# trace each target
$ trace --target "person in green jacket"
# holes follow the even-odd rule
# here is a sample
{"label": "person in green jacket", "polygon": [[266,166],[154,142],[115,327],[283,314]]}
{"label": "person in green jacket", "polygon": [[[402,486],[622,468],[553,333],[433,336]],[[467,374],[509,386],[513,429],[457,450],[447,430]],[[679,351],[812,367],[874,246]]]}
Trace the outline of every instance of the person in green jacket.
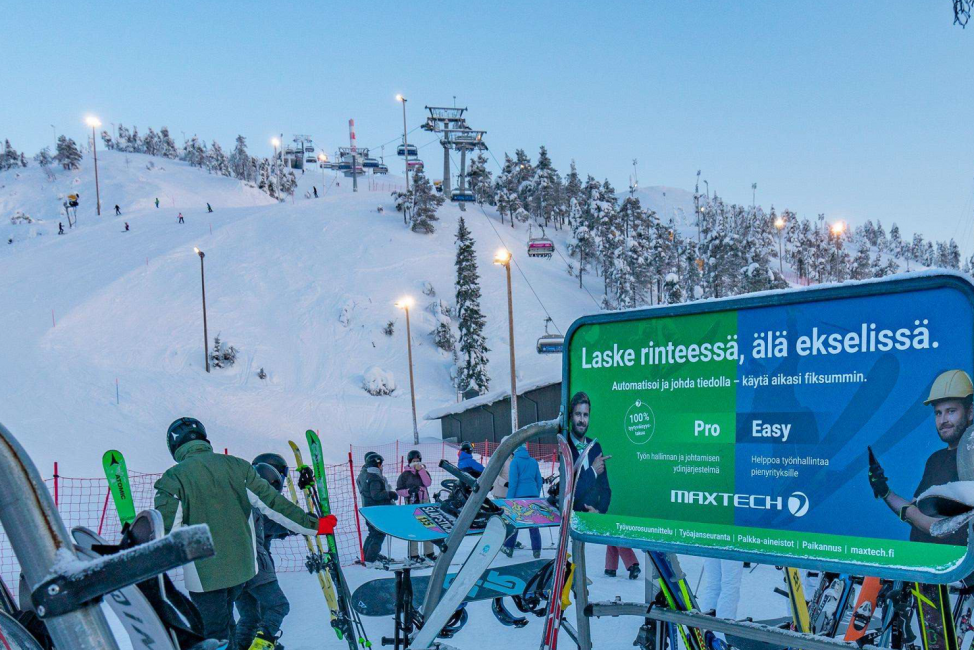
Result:
{"label": "person in green jacket", "polygon": [[232,456],[214,453],[202,424],[197,419],[182,417],[173,422],[167,432],[168,447],[177,464],[166,471],[155,484],[155,507],[163,516],[166,532],[184,526],[208,524],[216,552],[214,556],[184,566],[185,583],[191,598],[199,610],[203,621],[205,638],[227,640],[232,646],[234,628],[233,605],[246,583],[257,574],[257,558],[252,510],[257,509],[269,519],[298,534],[311,535],[332,534],[336,523],[335,515],[319,518],[307,513],[289,501],[258,474],[248,461]]}

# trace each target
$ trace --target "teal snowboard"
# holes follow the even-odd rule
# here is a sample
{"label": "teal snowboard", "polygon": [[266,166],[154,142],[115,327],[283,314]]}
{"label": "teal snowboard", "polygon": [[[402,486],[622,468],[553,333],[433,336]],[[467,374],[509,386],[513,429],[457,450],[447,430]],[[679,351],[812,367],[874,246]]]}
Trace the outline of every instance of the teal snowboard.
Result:
{"label": "teal snowboard", "polygon": [[[528,562],[504,566],[492,567],[485,571],[466,597],[465,602],[522,595],[530,579],[552,560],[534,560]],[[394,616],[396,607],[396,578],[384,578],[370,581],[359,586],[352,595],[352,606],[361,615],[373,617],[386,616]],[[429,575],[411,577],[414,609],[420,610],[429,584]],[[450,585],[457,574],[453,573],[446,575],[444,589]]]}
{"label": "teal snowboard", "polygon": [[[361,515],[373,526],[382,532],[397,538],[415,541],[433,541],[447,538],[453,529],[456,517],[442,510],[440,503],[424,503],[424,504],[389,506],[369,506],[361,508]],[[561,516],[557,509],[541,498],[525,499],[491,499],[492,502],[503,509],[504,518],[517,529],[552,527],[561,525]],[[469,529],[467,535],[481,534],[481,529]]]}

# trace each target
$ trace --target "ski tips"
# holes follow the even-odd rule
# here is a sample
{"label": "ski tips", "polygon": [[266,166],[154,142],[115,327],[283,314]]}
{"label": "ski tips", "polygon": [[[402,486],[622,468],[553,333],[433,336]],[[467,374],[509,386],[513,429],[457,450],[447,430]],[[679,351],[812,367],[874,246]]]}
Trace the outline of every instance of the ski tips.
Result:
{"label": "ski tips", "polygon": [[875,455],[871,447],[872,446],[867,446],[868,455],[868,459],[871,465],[877,462],[876,456]]}

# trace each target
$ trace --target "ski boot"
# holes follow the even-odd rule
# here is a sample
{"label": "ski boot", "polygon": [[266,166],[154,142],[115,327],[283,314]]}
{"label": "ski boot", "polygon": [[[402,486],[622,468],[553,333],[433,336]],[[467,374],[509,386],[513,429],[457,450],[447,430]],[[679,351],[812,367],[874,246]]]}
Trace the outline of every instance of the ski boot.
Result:
{"label": "ski boot", "polygon": [[617,571],[612,569],[605,569],[604,572],[605,577],[609,577],[613,578],[617,577]]}
{"label": "ski boot", "polygon": [[253,641],[249,647],[249,650],[274,650],[278,647],[277,643],[277,638],[271,635],[266,634],[262,631],[258,631]]}
{"label": "ski boot", "polygon": [[641,573],[641,569],[639,563],[634,563],[628,570],[628,579],[633,580],[639,579],[638,578]]}
{"label": "ski boot", "polygon": [[501,552],[502,553],[509,558],[513,558],[514,549],[513,547],[503,546],[502,545]]}

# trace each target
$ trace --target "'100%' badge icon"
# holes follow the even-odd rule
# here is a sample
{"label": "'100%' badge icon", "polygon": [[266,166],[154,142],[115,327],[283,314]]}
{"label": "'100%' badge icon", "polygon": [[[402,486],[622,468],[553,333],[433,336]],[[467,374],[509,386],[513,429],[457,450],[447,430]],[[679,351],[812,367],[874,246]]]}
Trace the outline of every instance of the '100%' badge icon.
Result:
{"label": "'100%' badge icon", "polygon": [[647,443],[652,437],[655,431],[655,415],[649,405],[641,400],[637,400],[627,411],[625,415],[624,427],[626,435],[631,442],[638,445]]}

